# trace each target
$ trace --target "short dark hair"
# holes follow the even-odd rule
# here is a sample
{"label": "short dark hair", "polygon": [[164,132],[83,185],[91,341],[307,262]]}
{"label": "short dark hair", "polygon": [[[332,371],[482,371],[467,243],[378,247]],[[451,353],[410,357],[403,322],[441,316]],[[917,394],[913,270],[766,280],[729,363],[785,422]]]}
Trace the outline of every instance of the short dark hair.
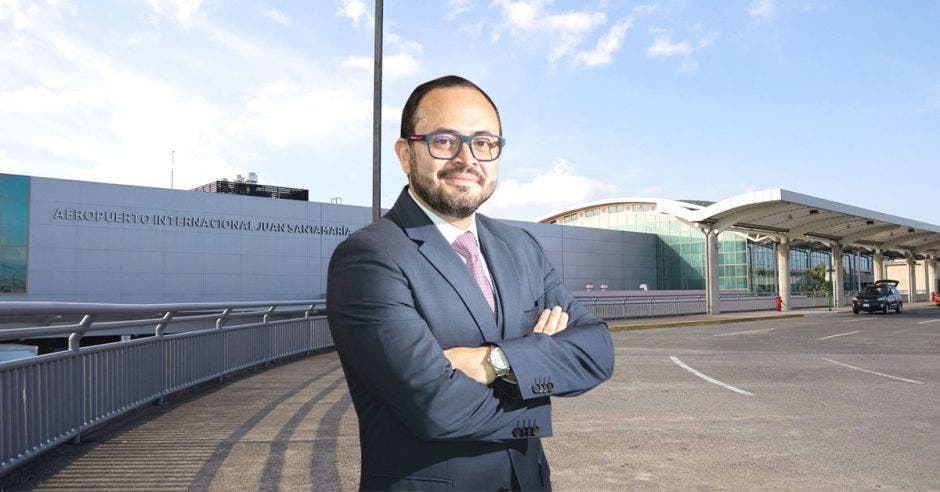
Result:
{"label": "short dark hair", "polygon": [[401,138],[406,138],[414,134],[414,130],[417,122],[415,119],[415,113],[420,102],[426,94],[435,89],[441,88],[462,87],[474,89],[481,93],[491,105],[496,113],[499,126],[499,133],[502,134],[502,127],[498,109],[486,92],[472,82],[462,77],[454,75],[448,75],[418,85],[412,92],[407,100],[402,112],[400,135]]}

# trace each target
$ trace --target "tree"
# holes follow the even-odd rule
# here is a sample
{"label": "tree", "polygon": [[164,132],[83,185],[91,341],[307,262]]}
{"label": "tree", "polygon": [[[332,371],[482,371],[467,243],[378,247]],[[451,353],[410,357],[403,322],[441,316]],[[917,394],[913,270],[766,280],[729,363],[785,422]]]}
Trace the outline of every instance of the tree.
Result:
{"label": "tree", "polygon": [[803,292],[812,294],[817,296],[822,295],[828,296],[832,291],[832,282],[826,280],[826,276],[827,268],[825,264],[817,264],[816,266],[806,271],[804,275],[808,281],[807,283],[801,286]]}

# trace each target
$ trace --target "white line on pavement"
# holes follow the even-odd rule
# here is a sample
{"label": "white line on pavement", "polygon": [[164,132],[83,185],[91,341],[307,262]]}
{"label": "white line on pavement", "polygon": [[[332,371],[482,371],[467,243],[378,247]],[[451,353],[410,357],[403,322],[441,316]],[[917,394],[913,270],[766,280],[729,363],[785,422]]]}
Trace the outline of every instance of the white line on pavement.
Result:
{"label": "white line on pavement", "polygon": [[832,363],[860,371],[877,375],[906,382],[917,384],[926,384],[923,382],[889,375],[865,369],[839,362],[823,357],[822,359]]}
{"label": "white line on pavement", "polygon": [[823,340],[836,337],[842,336],[856,334],[860,332],[858,331],[854,331],[852,332],[844,333],[832,335],[820,338],[817,339],[819,340]]}
{"label": "white line on pavement", "polygon": [[867,317],[863,318],[857,318],[846,320],[839,321],[842,323],[847,323],[865,321],[870,321],[875,319],[877,318],[871,317]]}
{"label": "white line on pavement", "polygon": [[929,320],[923,321],[916,323],[919,324],[923,324],[936,322],[940,322],[940,319],[933,319]]}
{"label": "white line on pavement", "polygon": [[685,364],[675,356],[671,356],[671,360],[676,364],[702,379],[711,383],[716,384],[725,388],[743,395],[753,396],[753,393],[748,392],[722,382],[712,378],[690,367]]}
{"label": "white line on pavement", "polygon": [[720,334],[713,335],[716,336],[724,336],[742,334],[755,333],[760,332],[764,332],[773,330],[773,328],[767,328],[769,329],[764,329],[752,330],[736,332]]}

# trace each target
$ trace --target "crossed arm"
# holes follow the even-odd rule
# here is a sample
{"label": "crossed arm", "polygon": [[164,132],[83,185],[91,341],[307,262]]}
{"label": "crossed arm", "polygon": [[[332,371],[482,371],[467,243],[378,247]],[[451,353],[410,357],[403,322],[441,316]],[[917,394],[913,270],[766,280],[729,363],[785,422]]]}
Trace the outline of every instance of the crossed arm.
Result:
{"label": "crossed arm", "polygon": [[[489,362],[489,354],[492,349],[491,345],[479,347],[456,347],[444,350],[444,354],[454,368],[462,372],[478,383],[488,385],[494,382],[496,378],[495,370]],[[551,309],[544,309],[532,330],[532,332],[551,336],[562,331],[566,328],[569,317],[560,306],[555,306]]]}

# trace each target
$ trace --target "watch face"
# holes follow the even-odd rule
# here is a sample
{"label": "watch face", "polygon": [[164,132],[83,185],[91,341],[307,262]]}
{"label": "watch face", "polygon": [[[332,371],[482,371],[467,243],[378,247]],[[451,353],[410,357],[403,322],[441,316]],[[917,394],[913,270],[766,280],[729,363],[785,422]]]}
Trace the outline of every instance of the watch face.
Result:
{"label": "watch face", "polygon": [[490,351],[490,355],[489,359],[491,364],[498,373],[503,372],[503,373],[508,372],[510,367],[508,361],[505,356],[502,350],[496,347]]}

